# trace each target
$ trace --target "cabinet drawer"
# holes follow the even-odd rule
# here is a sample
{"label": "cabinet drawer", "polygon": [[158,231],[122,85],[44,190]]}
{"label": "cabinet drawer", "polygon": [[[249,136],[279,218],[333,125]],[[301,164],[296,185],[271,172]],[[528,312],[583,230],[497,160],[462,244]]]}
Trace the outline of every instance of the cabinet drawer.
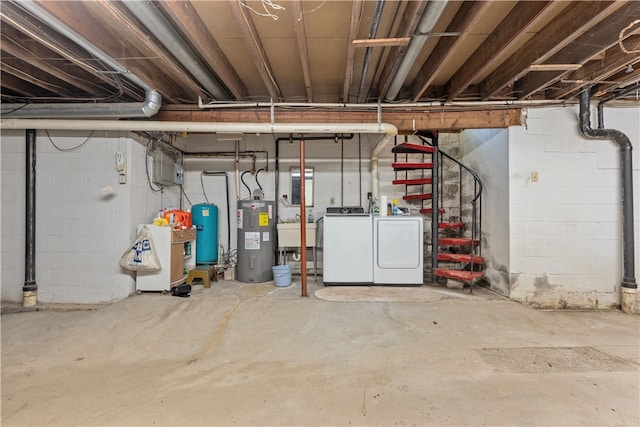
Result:
{"label": "cabinet drawer", "polygon": [[171,243],[177,243],[195,239],[196,237],[196,229],[194,228],[184,230],[172,230],[171,239]]}

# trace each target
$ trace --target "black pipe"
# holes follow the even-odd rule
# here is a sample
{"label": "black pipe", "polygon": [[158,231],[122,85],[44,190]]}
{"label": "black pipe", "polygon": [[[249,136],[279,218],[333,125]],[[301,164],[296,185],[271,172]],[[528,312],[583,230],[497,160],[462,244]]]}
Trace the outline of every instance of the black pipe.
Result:
{"label": "black pipe", "polygon": [[598,125],[598,129],[604,129],[604,119],[603,115],[604,111],[604,104],[609,102],[626,96],[636,91],[640,90],[640,82],[634,86],[612,95],[608,97],[603,99],[598,103],[597,107]]}
{"label": "black pipe", "polygon": [[25,188],[26,194],[25,199],[25,279],[23,288],[23,292],[37,292],[37,286],[35,273],[36,259],[36,131],[33,129],[26,129],[26,184]]}
{"label": "black pipe", "polygon": [[250,189],[244,180],[244,175],[251,172],[251,171],[247,170],[249,171],[244,171],[241,175],[241,180],[242,184],[246,187],[249,193],[249,196],[251,199],[252,193]]}
{"label": "black pipe", "polygon": [[592,129],[590,126],[590,89],[588,88],[580,93],[580,130],[583,135],[590,138],[599,139],[612,139],[617,143],[620,148],[621,159],[622,189],[623,241],[623,277],[621,286],[625,288],[637,289],[637,285],[635,277],[634,254],[633,191],[632,145],[627,135],[620,131],[612,129]]}
{"label": "black pipe", "polygon": [[[340,171],[341,181],[341,205],[345,207],[344,200],[344,139],[342,139],[341,142],[341,167]],[[337,143],[337,139],[336,137],[336,141]]]}

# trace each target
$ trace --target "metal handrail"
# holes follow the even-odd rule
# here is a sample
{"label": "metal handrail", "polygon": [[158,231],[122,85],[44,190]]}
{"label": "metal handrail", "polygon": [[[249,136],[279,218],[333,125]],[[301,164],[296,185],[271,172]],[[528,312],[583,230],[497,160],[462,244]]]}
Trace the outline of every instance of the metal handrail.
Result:
{"label": "metal handrail", "polygon": [[[473,261],[473,257],[476,251],[476,245],[478,252],[478,256],[482,256],[481,240],[478,238],[479,244],[475,244],[476,238],[482,236],[482,227],[481,198],[483,190],[482,182],[477,173],[464,164],[443,151],[441,151],[437,143],[433,144],[422,136],[418,135],[416,136],[425,144],[435,147],[438,155],[456,163],[460,167],[459,182],[459,208],[460,219],[462,222],[462,171],[463,169],[473,177],[474,183],[474,190],[473,197],[470,201],[472,207],[471,224],[471,260],[470,264],[472,273],[476,264]],[[433,176],[438,181],[431,184],[437,186],[442,189],[444,179],[438,179],[438,172],[434,171]],[[437,251],[437,246],[438,236],[432,236],[433,242],[432,247],[432,251]],[[434,272],[437,267],[437,261],[432,261],[432,268]],[[438,162],[440,164],[438,168],[441,174],[443,170],[443,162]],[[480,204],[480,209],[478,209],[478,201]],[[445,194],[441,190],[440,195]]]}

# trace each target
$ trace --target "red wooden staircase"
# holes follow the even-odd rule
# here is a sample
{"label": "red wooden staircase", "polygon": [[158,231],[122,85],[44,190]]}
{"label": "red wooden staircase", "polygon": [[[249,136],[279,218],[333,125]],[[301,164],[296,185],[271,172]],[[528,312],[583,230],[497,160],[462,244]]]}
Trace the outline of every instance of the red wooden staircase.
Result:
{"label": "red wooden staircase", "polygon": [[[484,259],[481,255],[480,236],[480,216],[477,208],[482,190],[482,186],[477,175],[467,167],[438,149],[438,133],[429,131],[417,135],[423,144],[406,142],[393,146],[394,159],[392,166],[396,176],[392,184],[405,186],[405,195],[401,198],[410,203],[420,203],[420,214],[431,216],[432,221],[431,234],[431,270],[432,282],[450,279],[468,284],[471,292],[474,282],[483,277],[482,269],[484,265]],[[460,169],[458,186],[459,196],[459,205],[456,209],[460,216],[456,217],[450,216],[448,220],[443,220],[448,211],[443,202],[443,160],[455,163]],[[468,173],[474,186],[471,199],[465,203],[471,204],[471,216],[462,220],[462,213],[469,210],[463,207],[463,183],[462,179],[463,171]],[[432,141],[427,141],[425,137]]]}

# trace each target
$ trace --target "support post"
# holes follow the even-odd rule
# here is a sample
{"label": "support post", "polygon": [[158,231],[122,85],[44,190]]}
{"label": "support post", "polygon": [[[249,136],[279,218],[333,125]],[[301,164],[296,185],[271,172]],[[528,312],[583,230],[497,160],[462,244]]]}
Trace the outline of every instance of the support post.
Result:
{"label": "support post", "polygon": [[301,254],[301,297],[307,297],[307,277],[306,266],[307,262],[306,253],[306,215],[305,182],[306,178],[305,167],[305,143],[303,138],[301,136],[300,143],[300,212]]}

